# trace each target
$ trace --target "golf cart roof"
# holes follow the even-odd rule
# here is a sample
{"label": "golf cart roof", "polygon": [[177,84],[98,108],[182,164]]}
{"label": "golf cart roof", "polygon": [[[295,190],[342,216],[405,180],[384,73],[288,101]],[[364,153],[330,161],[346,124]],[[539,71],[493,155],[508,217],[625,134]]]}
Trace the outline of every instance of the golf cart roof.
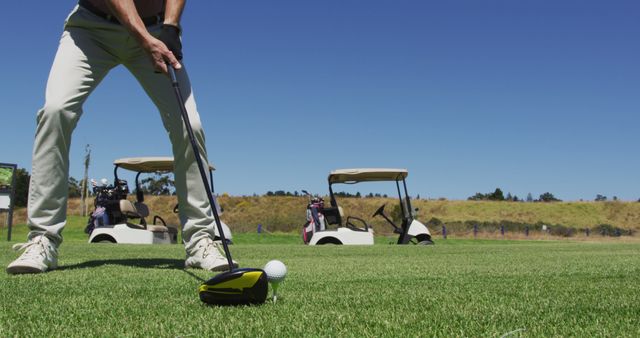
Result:
{"label": "golf cart roof", "polygon": [[405,169],[379,168],[359,168],[355,169],[340,169],[331,172],[328,178],[329,184],[338,183],[345,183],[349,184],[353,183],[373,181],[396,181],[404,179],[408,176],[408,171]]}
{"label": "golf cart roof", "polygon": [[[129,170],[139,172],[166,172],[173,171],[173,157],[139,157],[135,158],[126,158],[118,159],[114,161],[114,165]],[[213,171],[215,169],[213,165],[209,163],[209,170]]]}

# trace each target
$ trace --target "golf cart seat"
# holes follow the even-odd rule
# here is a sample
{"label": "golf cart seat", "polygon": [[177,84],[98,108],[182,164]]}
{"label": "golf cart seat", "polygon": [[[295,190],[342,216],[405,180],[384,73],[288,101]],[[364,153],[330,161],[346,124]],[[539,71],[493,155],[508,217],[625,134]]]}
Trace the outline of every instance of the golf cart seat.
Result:
{"label": "golf cart seat", "polygon": [[332,225],[336,224],[341,225],[342,223],[342,218],[344,214],[342,209],[339,205],[338,207],[326,207],[322,209],[322,212],[324,216],[327,223],[327,224]]}
{"label": "golf cart seat", "polygon": [[[343,219],[346,220],[344,226],[354,231],[360,231],[367,232],[370,226],[362,219],[357,217],[351,216],[346,216],[342,207],[340,206],[337,207],[341,222]],[[364,226],[362,229],[351,222],[352,220],[356,220],[363,224]]]}
{"label": "golf cart seat", "polygon": [[137,202],[133,204],[136,210],[140,216],[140,218],[144,219],[150,215],[149,209],[147,205],[141,202]]}
{"label": "golf cart seat", "polygon": [[127,200],[120,200],[120,209],[123,215],[124,215],[128,218],[138,218],[141,220],[140,224],[135,224],[127,222],[127,226],[128,225],[135,228],[139,228],[148,230],[152,232],[171,232],[167,226],[161,225],[146,225],[145,217],[149,217],[149,210],[145,203],[139,202],[133,203]]}
{"label": "golf cart seat", "polygon": [[[326,223],[332,225],[336,224],[340,226],[345,226],[355,231],[361,231],[366,232],[370,226],[366,222],[360,218],[352,216],[345,216],[344,209],[340,206],[335,207],[329,207],[323,209],[323,213]],[[356,220],[363,224],[363,227],[355,226],[350,220]],[[343,220],[346,220],[346,224],[342,224]]]}
{"label": "golf cart seat", "polygon": [[[167,225],[163,218],[158,215],[154,216],[152,224],[147,223],[146,218],[150,216],[150,212],[148,206],[140,201],[133,204],[141,217],[141,223],[148,230],[155,233],[159,233],[168,232],[173,240],[177,240],[177,235],[178,231],[177,227]],[[156,224],[159,220],[162,224]]]}
{"label": "golf cart seat", "polygon": [[140,218],[142,217],[135,205],[130,201],[123,199],[119,201],[119,206],[120,212],[128,218]]}
{"label": "golf cart seat", "polygon": [[[134,204],[130,201],[123,199],[119,201],[119,206],[120,212],[124,215],[126,219],[133,219],[137,218],[141,219],[141,223],[143,223],[144,218],[143,218]],[[126,222],[129,227],[141,229],[145,229],[145,224],[137,224]]]}

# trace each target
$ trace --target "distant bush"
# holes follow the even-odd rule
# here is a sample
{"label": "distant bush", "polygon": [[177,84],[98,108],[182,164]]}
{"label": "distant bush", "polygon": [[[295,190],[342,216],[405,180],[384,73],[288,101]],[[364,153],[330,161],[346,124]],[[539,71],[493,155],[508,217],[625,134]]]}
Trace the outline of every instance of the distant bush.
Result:
{"label": "distant bush", "polygon": [[549,192],[545,192],[539,196],[539,201],[544,202],[558,202],[562,201],[554,196],[553,194]]}
{"label": "distant bush", "polygon": [[[479,233],[497,234],[503,230],[506,234],[513,233],[525,234],[527,230],[531,233],[539,232],[544,232],[552,236],[567,237],[572,237],[578,234],[579,229],[561,224],[551,224],[539,222],[533,224],[516,222],[506,220],[497,222],[477,221],[463,221],[465,222],[456,221],[444,222],[438,218],[432,217],[426,224],[433,234],[442,234],[442,229],[445,225],[448,234],[470,234],[476,227]],[[598,234],[602,236],[618,237],[623,236],[632,236],[636,231],[629,229],[624,229],[607,224],[602,224],[588,231],[593,235]],[[546,226],[546,231],[542,230]]]}
{"label": "distant bush", "polygon": [[607,197],[603,195],[599,194],[597,194],[595,199],[594,199],[596,202],[607,201]]}
{"label": "distant bush", "polygon": [[576,234],[577,230],[574,228],[561,225],[552,225],[554,226],[549,226],[549,230],[548,233],[555,236],[570,237],[571,237]]}
{"label": "distant bush", "polygon": [[353,194],[346,192],[337,192],[333,194],[337,197],[352,198],[361,198],[361,196],[360,192],[355,193],[357,194]]}
{"label": "distant bush", "polygon": [[630,229],[622,229],[609,224],[600,224],[592,230],[592,231],[601,235],[602,236],[619,237],[625,235],[630,236],[634,234],[634,231]]}
{"label": "distant bush", "polygon": [[476,194],[468,198],[468,200],[481,200],[500,201],[504,201],[505,199],[504,194],[500,188],[496,188],[494,192],[485,194],[480,193],[476,193]]}

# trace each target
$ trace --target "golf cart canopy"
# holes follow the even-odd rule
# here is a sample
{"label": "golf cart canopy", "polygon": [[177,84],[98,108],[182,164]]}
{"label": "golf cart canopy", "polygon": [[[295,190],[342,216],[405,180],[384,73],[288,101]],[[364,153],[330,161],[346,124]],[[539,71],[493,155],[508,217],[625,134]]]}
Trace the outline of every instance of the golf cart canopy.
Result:
{"label": "golf cart canopy", "polygon": [[[114,161],[114,166],[137,172],[143,172],[147,173],[156,172],[168,172],[173,171],[173,157],[139,157],[135,158],[126,158],[118,159]],[[209,164],[209,170],[211,171],[216,170],[212,164]]]}
{"label": "golf cart canopy", "polygon": [[340,183],[352,184],[353,183],[375,181],[395,181],[404,180],[408,175],[408,171],[405,169],[377,168],[359,168],[357,169],[340,169],[331,172],[328,178],[329,184]]}

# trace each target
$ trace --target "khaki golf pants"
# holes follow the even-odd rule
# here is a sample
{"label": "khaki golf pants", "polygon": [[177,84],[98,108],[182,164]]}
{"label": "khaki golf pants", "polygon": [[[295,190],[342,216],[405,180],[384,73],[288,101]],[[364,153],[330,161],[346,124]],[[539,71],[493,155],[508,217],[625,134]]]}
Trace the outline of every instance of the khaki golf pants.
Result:
{"label": "khaki golf pants", "polygon": [[[68,195],[69,155],[72,133],[83,112],[83,103],[110,70],[121,63],[132,73],[157,107],[172,144],[175,166],[174,171],[183,235],[188,250],[201,237],[215,234],[215,223],[184,124],[181,118],[179,105],[169,78],[164,74],[155,73],[151,61],[135,39],[121,26],[103,19],[77,5],[67,19],[57,52],[50,72],[46,88],[45,105],[37,114],[37,126],[33,150],[32,169],[28,205],[28,223],[30,230],[29,238],[44,234],[58,245],[62,242],[62,232],[65,225]],[[177,74],[182,93],[203,161],[207,161],[204,136],[187,72],[184,66]],[[157,37],[161,28],[160,24],[146,28]],[[124,131],[113,128],[113,132],[126,136]]]}

